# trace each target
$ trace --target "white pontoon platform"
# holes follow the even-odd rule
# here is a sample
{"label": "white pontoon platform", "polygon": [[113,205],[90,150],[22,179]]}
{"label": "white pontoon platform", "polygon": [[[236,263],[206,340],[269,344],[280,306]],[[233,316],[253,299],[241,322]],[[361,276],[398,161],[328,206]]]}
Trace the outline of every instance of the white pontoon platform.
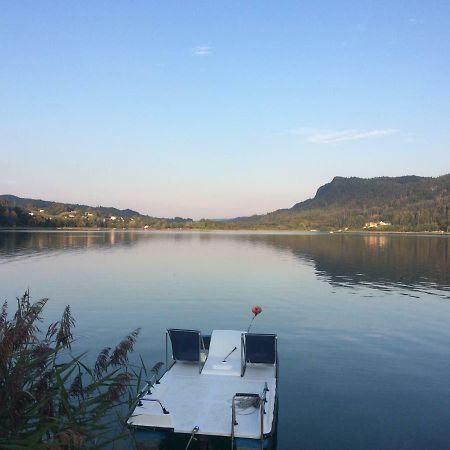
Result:
{"label": "white pontoon platform", "polygon": [[258,334],[229,330],[216,330],[212,332],[209,345],[203,339],[199,331],[189,330],[168,330],[166,338],[166,349],[172,348],[172,359],[166,351],[168,369],[158,381],[146,386],[133,413],[128,422],[131,427],[141,430],[200,436],[221,436],[230,438],[232,448],[238,439],[253,440],[257,448],[265,448],[275,431],[277,392],[277,343],[275,334]]}

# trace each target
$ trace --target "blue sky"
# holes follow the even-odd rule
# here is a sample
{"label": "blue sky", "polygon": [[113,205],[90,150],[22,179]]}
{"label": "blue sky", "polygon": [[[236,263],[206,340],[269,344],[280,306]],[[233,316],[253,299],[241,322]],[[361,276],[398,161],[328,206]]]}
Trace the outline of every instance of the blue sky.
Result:
{"label": "blue sky", "polygon": [[200,1],[58,2],[1,0],[0,7],[0,151],[1,163],[0,192],[62,201],[130,207],[156,216],[225,217],[262,213],[293,204],[314,195],[316,189],[336,175],[365,177],[412,174],[435,176],[450,172],[450,1]]}

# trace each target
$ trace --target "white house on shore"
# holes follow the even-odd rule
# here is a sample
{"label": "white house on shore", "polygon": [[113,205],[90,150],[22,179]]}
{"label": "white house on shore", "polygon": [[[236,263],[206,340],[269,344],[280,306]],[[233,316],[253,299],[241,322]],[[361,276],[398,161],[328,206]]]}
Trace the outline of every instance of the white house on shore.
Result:
{"label": "white house on shore", "polygon": [[380,221],[374,222],[376,221],[370,221],[372,222],[367,222],[363,228],[366,229],[378,228],[381,227],[389,226],[393,225],[389,222]]}

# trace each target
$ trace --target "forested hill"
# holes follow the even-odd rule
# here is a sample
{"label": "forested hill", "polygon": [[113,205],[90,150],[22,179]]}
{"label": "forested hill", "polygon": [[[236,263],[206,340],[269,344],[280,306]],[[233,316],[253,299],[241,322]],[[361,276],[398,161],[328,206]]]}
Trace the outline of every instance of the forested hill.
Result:
{"label": "forested hill", "polygon": [[159,218],[140,214],[134,210],[61,203],[48,201],[19,198],[11,195],[0,195],[0,226],[94,227],[119,228],[141,228],[160,229],[173,228],[196,229],[258,229],[346,231],[371,230],[398,231],[450,231],[450,174],[434,178],[413,176],[371,178],[373,179],[335,177],[332,181],[319,188],[314,198],[295,204],[292,208],[278,210],[268,214],[237,218],[230,220],[204,220],[196,221],[177,217],[173,219]]}
{"label": "forested hill", "polygon": [[103,216],[112,216],[132,217],[142,215],[137,212],[130,209],[121,210],[113,207],[106,207],[100,206],[94,207],[86,205],[62,203],[51,201],[18,197],[14,195],[0,195],[0,201],[2,200],[14,206],[17,206],[30,211],[33,210],[42,209],[46,210],[50,214],[55,215],[69,211],[79,211],[83,213],[90,212],[94,212]]}
{"label": "forested hill", "polygon": [[172,219],[159,218],[141,214],[134,210],[100,206],[93,207],[87,205],[63,203],[51,201],[23,198],[12,195],[0,195],[0,226],[15,227],[19,226],[44,227],[95,227],[118,228],[168,228],[179,227],[179,225],[193,220],[176,217]]}
{"label": "forested hill", "polygon": [[[383,177],[368,179],[354,177],[346,178],[337,176],[331,182],[324,185],[319,188],[314,198],[298,203],[291,208],[291,210],[298,210],[312,208],[321,208],[331,206],[353,207],[362,208],[370,206],[380,206],[386,203],[390,205],[394,202],[399,205],[420,199],[431,199],[435,197],[435,190],[439,183],[437,180],[446,178],[445,176],[438,179],[414,176],[392,177]],[[450,179],[450,175],[448,175],[447,184]],[[444,189],[448,186],[442,186]]]}
{"label": "forested hill", "polygon": [[377,229],[405,231],[449,231],[450,187],[450,174],[434,178],[413,176],[371,178],[373,179],[335,177],[331,182],[320,187],[314,198],[295,204],[292,208],[279,210],[268,214],[237,219],[233,221],[236,228],[248,227],[265,228],[310,229],[332,230],[349,228],[350,230],[367,229]]}

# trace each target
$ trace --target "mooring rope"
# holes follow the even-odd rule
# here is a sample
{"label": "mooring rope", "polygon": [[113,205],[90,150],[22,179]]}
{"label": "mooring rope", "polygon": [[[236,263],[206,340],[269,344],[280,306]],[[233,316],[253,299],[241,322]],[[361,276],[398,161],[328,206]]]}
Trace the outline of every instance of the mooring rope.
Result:
{"label": "mooring rope", "polygon": [[[262,398],[256,397],[243,397],[236,402],[236,407],[239,409],[236,411],[236,415],[249,415],[255,413],[258,409],[260,405],[261,399]],[[251,408],[253,409],[249,412],[243,412]]]}
{"label": "mooring rope", "polygon": [[190,438],[185,448],[185,450],[188,450],[189,446],[190,446],[191,442],[193,439],[195,434],[199,431],[199,427],[197,426],[195,426],[192,431]]}

